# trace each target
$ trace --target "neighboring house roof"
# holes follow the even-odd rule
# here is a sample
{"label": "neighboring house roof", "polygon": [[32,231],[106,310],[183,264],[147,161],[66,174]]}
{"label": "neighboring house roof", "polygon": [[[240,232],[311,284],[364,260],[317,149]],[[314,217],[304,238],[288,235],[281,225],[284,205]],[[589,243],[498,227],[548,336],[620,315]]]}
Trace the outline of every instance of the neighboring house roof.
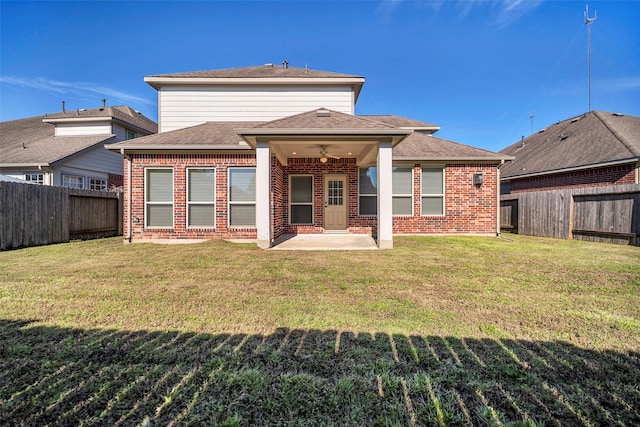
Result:
{"label": "neighboring house roof", "polygon": [[362,78],[364,77],[354,75],[314,70],[306,68],[288,67],[272,64],[267,64],[260,66],[255,66],[236,68],[219,69],[200,71],[164,74],[148,76],[149,77],[178,78],[231,78],[235,79],[240,78],[340,78]]}
{"label": "neighboring house roof", "polygon": [[76,136],[54,137],[54,125],[42,122],[45,116],[37,116],[13,121],[0,122],[0,166],[7,167],[16,166],[45,166],[56,162],[101,143],[106,142],[115,137],[111,135]]}
{"label": "neighboring house roof", "polygon": [[556,173],[567,170],[591,168],[611,164],[640,161],[640,117],[600,111],[593,111],[588,113],[556,123],[502,150],[501,153],[514,156],[515,160],[503,166],[501,170],[502,179],[511,179],[529,176]]}
{"label": "neighboring house roof", "polygon": [[131,125],[150,133],[157,133],[158,129],[157,123],[143,115],[138,111],[133,109],[128,106],[110,106],[104,108],[86,109],[74,110],[45,115],[44,121],[49,123],[72,122],[94,119],[109,119],[131,127]]}
{"label": "neighboring house roof", "polygon": [[21,183],[25,183],[29,184],[33,182],[31,181],[27,181],[25,180],[12,177],[2,174],[0,174],[0,182],[8,182]]}

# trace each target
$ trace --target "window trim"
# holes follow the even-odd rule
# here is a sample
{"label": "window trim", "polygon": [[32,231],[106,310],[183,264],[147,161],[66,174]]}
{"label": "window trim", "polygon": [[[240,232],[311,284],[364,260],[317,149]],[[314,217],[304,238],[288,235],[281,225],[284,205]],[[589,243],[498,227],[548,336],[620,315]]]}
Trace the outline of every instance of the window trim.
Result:
{"label": "window trim", "polygon": [[[32,172],[26,172],[24,175],[24,179],[25,181],[39,185],[44,185],[44,173]],[[34,180],[32,176],[37,176],[38,178]]]}
{"label": "window trim", "polygon": [[[288,219],[289,225],[314,225],[314,218],[315,206],[314,201],[315,197],[315,189],[314,174],[290,174],[288,177],[288,185],[289,189],[288,200]],[[296,177],[307,177],[311,178],[311,202],[292,202],[292,178]],[[305,223],[292,223],[292,206],[311,206],[311,222]]]}
{"label": "window trim", "polygon": [[[230,229],[256,229],[257,225],[258,224],[250,225],[231,225],[231,205],[251,205],[256,206],[258,200],[250,201],[241,201],[233,202],[231,199],[231,170],[241,170],[252,169],[257,176],[256,166],[250,166],[246,167],[228,167],[227,170],[227,227]],[[257,224],[257,211],[256,209],[256,217],[254,220]],[[257,200],[257,193],[256,197]]]}
{"label": "window trim", "polygon": [[[86,184],[86,178],[85,176],[66,173],[62,173],[62,186],[68,188],[86,189],[85,188]],[[73,178],[80,178],[82,181],[82,187],[78,187],[65,185],[65,178],[68,178],[66,177]]]}
{"label": "window trim", "polygon": [[[173,167],[160,167],[150,166],[144,168],[144,229],[161,229],[166,230],[175,228],[175,172]],[[170,170],[172,175],[172,198],[171,202],[148,202],[148,170]],[[171,226],[149,226],[148,221],[149,217],[147,209],[148,205],[168,205],[170,204],[172,208],[172,222]]]}
{"label": "window trim", "polygon": [[[421,164],[420,167],[421,172],[420,179],[420,217],[442,217],[446,216],[446,195],[445,191],[446,187],[446,164]],[[427,169],[431,169],[442,168],[442,193],[423,193],[423,180],[422,173],[425,168]],[[442,214],[423,214],[423,197],[441,197],[442,201]]]}
{"label": "window trim", "polygon": [[[393,208],[393,199],[397,197],[398,198],[409,198],[411,202],[411,213],[407,214],[392,214],[393,217],[413,217],[415,212],[414,203],[414,181],[415,177],[414,172],[414,166],[404,165],[393,165],[392,168],[407,169],[409,169],[411,173],[411,177],[410,181],[411,187],[411,193],[401,193],[397,194],[392,192],[392,210]],[[392,177],[393,175],[393,169],[392,170]]]}
{"label": "window trim", "polygon": [[[103,178],[95,177],[91,177],[91,176],[88,178],[89,190],[98,191],[108,191],[108,180]],[[104,183],[104,189],[93,189],[92,186],[92,180],[96,180],[103,181]]]}
{"label": "window trim", "polygon": [[[186,168],[186,192],[185,196],[186,204],[186,227],[189,229],[201,229],[216,230],[216,215],[217,197],[216,184],[217,180],[216,173],[216,168],[212,166],[210,167],[199,167],[195,166]],[[204,202],[200,201],[194,202],[189,200],[190,188],[190,170],[211,170],[213,173],[213,185],[214,191],[213,200]],[[213,225],[190,225],[190,206],[193,205],[209,206],[213,204],[214,216],[214,221]]]}

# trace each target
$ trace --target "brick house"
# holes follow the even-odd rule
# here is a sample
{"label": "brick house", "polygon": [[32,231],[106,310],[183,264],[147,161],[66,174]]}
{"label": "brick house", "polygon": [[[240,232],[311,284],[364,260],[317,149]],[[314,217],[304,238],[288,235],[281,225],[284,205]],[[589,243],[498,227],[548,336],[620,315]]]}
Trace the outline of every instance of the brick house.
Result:
{"label": "brick house", "polygon": [[495,235],[499,232],[498,213],[499,167],[509,156],[463,145],[435,137],[438,126],[396,116],[359,116],[354,113],[356,100],[364,83],[363,77],[291,67],[285,62],[282,66],[269,64],[263,66],[150,76],[144,80],[158,90],[160,132],[155,135],[108,145],[107,149],[124,155],[125,179],[125,240],[166,239],[254,238],[262,249],[271,247],[277,238],[286,234],[321,233],[361,233],[376,236],[379,248],[392,248],[394,234],[462,234]]}
{"label": "brick house", "polygon": [[534,191],[629,184],[639,183],[640,153],[640,117],[600,111],[594,111],[556,123],[502,150],[502,153],[516,158],[512,161],[501,167],[501,192],[504,194]]}
{"label": "brick house", "polygon": [[95,190],[106,190],[113,187],[120,187],[123,183],[123,164],[121,155],[104,150],[105,143],[111,143],[157,133],[157,124],[128,106],[104,106],[100,108],[67,111],[15,120],[0,122],[0,173],[15,178],[37,184],[63,186]]}

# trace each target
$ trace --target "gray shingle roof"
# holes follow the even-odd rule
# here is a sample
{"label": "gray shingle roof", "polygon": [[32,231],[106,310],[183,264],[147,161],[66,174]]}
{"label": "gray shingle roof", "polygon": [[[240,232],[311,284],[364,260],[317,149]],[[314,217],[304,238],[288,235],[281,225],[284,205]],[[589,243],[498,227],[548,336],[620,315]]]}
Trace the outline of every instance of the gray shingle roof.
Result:
{"label": "gray shingle roof", "polygon": [[150,77],[177,78],[363,78],[360,76],[344,74],[293,67],[284,68],[283,66],[274,64],[267,64],[267,65],[236,68],[219,69],[189,72],[185,72],[155,75],[149,76]]}
{"label": "gray shingle roof", "polygon": [[414,132],[393,148],[393,159],[398,160],[406,159],[409,160],[415,159],[420,160],[471,160],[488,161],[507,160],[508,156],[501,154],[451,141],[418,132]]}
{"label": "gray shingle roof", "polygon": [[367,119],[377,121],[388,125],[393,127],[418,129],[423,128],[434,128],[439,129],[439,126],[432,124],[408,118],[392,115],[359,115],[358,117],[366,118]]}
{"label": "gray shingle roof", "polygon": [[42,122],[44,115],[11,121],[0,122],[0,165],[15,164],[50,164],[100,143],[108,142],[113,136],[107,135],[54,137],[54,125]]}
{"label": "gray shingle roof", "polygon": [[307,112],[294,115],[260,124],[255,128],[276,129],[284,128],[289,129],[299,128],[302,129],[393,129],[394,127],[362,117],[321,108]]}
{"label": "gray shingle roof", "polygon": [[502,150],[501,153],[515,156],[515,160],[503,166],[501,173],[503,179],[533,174],[547,173],[568,168],[586,167],[614,161],[631,160],[640,158],[640,117],[600,111],[594,111],[556,123]]}

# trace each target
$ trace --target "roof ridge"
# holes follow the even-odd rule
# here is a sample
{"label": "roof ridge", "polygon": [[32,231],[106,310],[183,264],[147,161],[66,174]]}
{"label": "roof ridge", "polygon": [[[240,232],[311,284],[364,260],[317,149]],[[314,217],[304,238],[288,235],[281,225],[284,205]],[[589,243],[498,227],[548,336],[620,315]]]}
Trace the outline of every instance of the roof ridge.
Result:
{"label": "roof ridge", "polygon": [[609,124],[607,120],[600,114],[604,112],[602,112],[594,109],[593,113],[603,124],[622,144],[629,152],[635,155],[640,155],[640,153],[634,152],[632,145],[619,131]]}

